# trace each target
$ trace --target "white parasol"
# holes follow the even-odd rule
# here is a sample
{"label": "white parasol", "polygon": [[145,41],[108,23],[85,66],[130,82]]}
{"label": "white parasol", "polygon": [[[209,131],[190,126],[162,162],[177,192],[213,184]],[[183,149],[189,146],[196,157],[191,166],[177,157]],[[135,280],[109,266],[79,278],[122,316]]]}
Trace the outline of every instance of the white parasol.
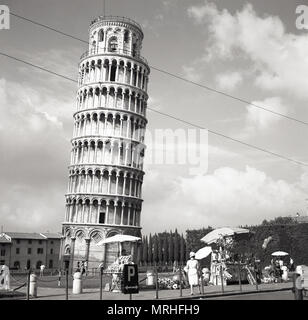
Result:
{"label": "white parasol", "polygon": [[102,245],[107,243],[122,242],[135,242],[141,240],[141,239],[142,238],[128,235],[117,234],[119,235],[117,235],[110,237],[107,238],[99,242],[97,245]]}
{"label": "white parasol", "polygon": [[238,228],[232,227],[234,228],[228,227],[222,227],[224,228],[219,228],[214,230],[210,232],[204,237],[200,240],[208,244],[214,243],[218,241],[220,239],[226,237],[233,236],[236,234],[250,233],[248,229]]}
{"label": "white parasol", "polygon": [[204,247],[200,249],[196,252],[195,257],[198,261],[199,260],[206,258],[210,253],[211,255],[212,249],[210,246],[205,246],[207,247]]}
{"label": "white parasol", "polygon": [[276,256],[280,257],[290,255],[286,252],[282,251],[277,251],[275,252],[274,252],[270,255],[275,256]]}

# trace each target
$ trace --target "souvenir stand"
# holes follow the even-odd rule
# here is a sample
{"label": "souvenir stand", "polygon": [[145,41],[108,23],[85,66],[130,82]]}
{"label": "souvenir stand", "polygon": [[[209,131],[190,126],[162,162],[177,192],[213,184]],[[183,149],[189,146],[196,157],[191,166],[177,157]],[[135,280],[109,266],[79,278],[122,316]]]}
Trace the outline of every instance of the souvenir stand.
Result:
{"label": "souvenir stand", "polygon": [[234,237],[236,234],[249,233],[249,230],[240,228],[230,228],[226,227],[213,230],[200,240],[212,245],[212,248],[210,272],[210,279],[209,283],[213,285],[221,285],[222,287],[226,286],[229,282],[233,280],[233,275],[236,274],[241,273],[241,277],[244,272],[240,266],[235,269],[234,264],[230,265],[230,257],[233,244]]}
{"label": "souvenir stand", "polygon": [[[141,240],[141,238],[129,235],[117,234],[117,235],[107,238],[101,241],[98,245],[104,245],[110,243],[118,243],[118,257],[115,262],[108,266],[105,273],[111,275],[111,282],[109,285],[109,291],[116,292],[121,292],[121,282],[123,269],[125,264],[133,264],[133,259],[131,254],[127,255],[121,255],[124,243],[132,243]],[[130,246],[131,253],[133,253],[133,245]]]}
{"label": "souvenir stand", "polygon": [[106,274],[111,274],[111,278],[110,291],[115,292],[121,292],[121,281],[124,264],[133,264],[132,257],[131,255],[126,255],[124,256],[120,256],[114,263],[107,267]]}
{"label": "souvenir stand", "polygon": [[[210,279],[209,283],[213,285],[221,285],[226,286],[227,284],[227,280],[232,278],[231,274],[227,271],[226,258],[225,246],[220,245],[218,250],[213,250],[211,256],[210,278]],[[221,244],[224,240],[225,239],[221,239]]]}

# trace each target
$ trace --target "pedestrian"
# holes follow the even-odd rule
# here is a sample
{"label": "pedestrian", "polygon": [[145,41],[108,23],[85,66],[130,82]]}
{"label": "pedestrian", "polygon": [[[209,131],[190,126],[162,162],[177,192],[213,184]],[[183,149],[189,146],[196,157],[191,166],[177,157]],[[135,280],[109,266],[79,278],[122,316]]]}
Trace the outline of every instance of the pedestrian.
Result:
{"label": "pedestrian", "polygon": [[85,274],[86,270],[85,269],[85,265],[83,260],[81,263],[81,267],[80,265],[82,275]]}
{"label": "pedestrian", "polygon": [[77,265],[76,272],[81,272],[80,262],[78,260]]}
{"label": "pedestrian", "polygon": [[202,274],[203,280],[205,285],[207,286],[209,285],[210,277],[210,272],[208,268],[203,268],[202,270]]}
{"label": "pedestrian", "polygon": [[43,275],[44,269],[45,269],[45,265],[43,263],[40,267],[40,277],[44,276]]}
{"label": "pedestrian", "polygon": [[189,286],[190,284],[191,293],[189,294],[193,295],[194,293],[194,289],[193,291],[194,286],[198,286],[199,288],[199,292],[201,295],[201,292],[199,284],[199,264],[198,260],[195,259],[195,254],[194,252],[190,252],[190,260],[188,260],[186,266],[188,276]]}
{"label": "pedestrian", "polygon": [[86,275],[87,277],[88,273],[88,263],[86,260],[84,263],[84,267]]}
{"label": "pedestrian", "polygon": [[179,270],[178,267],[178,262],[176,261],[174,261],[173,266],[173,273],[175,273]]}
{"label": "pedestrian", "polygon": [[282,276],[280,265],[279,260],[276,260],[275,263],[275,282],[281,282],[281,274]]}

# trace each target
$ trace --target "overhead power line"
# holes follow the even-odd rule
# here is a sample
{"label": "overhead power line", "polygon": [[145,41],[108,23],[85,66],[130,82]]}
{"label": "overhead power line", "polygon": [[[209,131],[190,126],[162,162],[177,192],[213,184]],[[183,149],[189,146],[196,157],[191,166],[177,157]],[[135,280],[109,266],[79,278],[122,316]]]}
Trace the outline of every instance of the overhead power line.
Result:
{"label": "overhead power line", "polygon": [[[194,127],[199,129],[203,129],[208,130],[208,132],[214,135],[222,137],[229,140],[240,144],[245,146],[271,155],[280,158],[294,163],[300,165],[308,167],[308,164],[285,156],[271,151],[245,142],[216,131],[208,129],[202,126],[180,118],[176,116],[166,113],[150,107],[146,108],[151,111],[156,113],[178,121]],[[39,70],[44,71],[53,75],[57,76],[75,83],[79,82],[74,79],[66,76],[37,65],[26,61],[3,52],[0,52],[0,55],[25,64],[35,68]]]}
{"label": "overhead power line", "polygon": [[83,42],[88,44],[88,41],[86,41],[74,36],[59,30],[44,24],[42,24],[33,20],[27,18],[23,16],[16,14],[12,12],[10,12],[10,15],[14,16],[18,18],[26,21],[44,28],[55,32],[67,37],[69,37],[75,40]]}
{"label": "overhead power line", "polygon": [[[170,72],[151,65],[149,65],[151,69],[164,74],[185,82],[199,87],[204,89],[221,95],[234,100],[253,107],[283,118],[308,126],[308,122],[303,120],[298,119],[276,111],[270,109],[269,106],[261,106],[257,104],[247,100],[227,93],[222,91],[200,83],[187,79],[183,77]],[[41,23],[37,22],[33,20],[17,14],[11,11],[10,14],[18,18],[39,26],[55,32],[67,37],[77,40],[84,43],[89,44],[89,42],[87,41],[71,35],[62,31]],[[105,1],[104,4],[104,13],[105,11]]]}
{"label": "overhead power line", "polygon": [[158,68],[151,65],[151,69],[153,69],[161,73],[163,73],[170,76],[202,88],[224,96],[251,106],[273,114],[279,116],[283,117],[290,120],[306,125],[308,125],[308,122],[289,116],[275,111],[261,106],[238,97],[229,94],[211,87],[198,83],[175,74],[169,72]]}
{"label": "overhead power line", "polygon": [[76,80],[52,71],[43,67],[39,66],[21,59],[15,57],[2,52],[0,52],[1,55],[7,57],[11,59],[25,64],[38,69],[60,77],[65,79],[76,83]]}

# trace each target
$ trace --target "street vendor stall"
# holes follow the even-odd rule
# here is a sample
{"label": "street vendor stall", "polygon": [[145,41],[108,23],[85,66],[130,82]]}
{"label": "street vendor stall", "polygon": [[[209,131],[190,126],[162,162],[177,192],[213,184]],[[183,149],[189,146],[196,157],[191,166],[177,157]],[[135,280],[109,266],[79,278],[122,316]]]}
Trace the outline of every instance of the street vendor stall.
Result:
{"label": "street vendor stall", "polygon": [[98,245],[103,245],[109,243],[118,243],[118,254],[117,252],[118,258],[111,265],[107,266],[105,274],[111,274],[111,280],[109,284],[109,291],[116,292],[121,292],[121,280],[123,269],[125,264],[133,264],[132,254],[126,254],[126,251],[122,249],[122,244],[126,242],[136,242],[142,239],[134,236],[126,235],[119,234],[114,236],[107,238],[98,243]]}
{"label": "street vendor stall", "polygon": [[210,277],[210,284],[215,285],[220,285],[223,287],[227,285],[227,282],[231,280],[234,274],[243,273],[242,268],[236,270],[232,267],[232,273],[230,273],[230,263],[228,263],[230,256],[230,250],[232,246],[233,242],[233,236],[240,234],[245,234],[249,233],[249,229],[237,228],[233,228],[226,227],[222,228],[219,228],[212,231],[200,240],[208,244],[211,244],[217,248],[212,250],[211,256]]}

